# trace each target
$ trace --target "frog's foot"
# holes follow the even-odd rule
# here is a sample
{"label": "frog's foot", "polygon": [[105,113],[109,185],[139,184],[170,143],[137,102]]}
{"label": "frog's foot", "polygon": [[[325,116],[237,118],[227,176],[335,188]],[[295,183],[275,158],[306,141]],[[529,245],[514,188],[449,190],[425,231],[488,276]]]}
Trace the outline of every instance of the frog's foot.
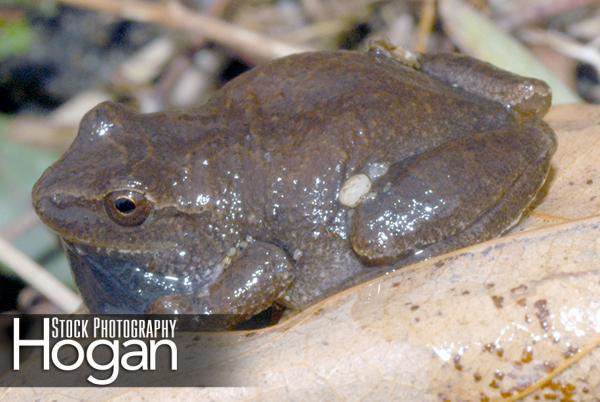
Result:
{"label": "frog's foot", "polygon": [[152,313],[197,314],[216,314],[229,316],[228,321],[233,326],[270,307],[276,300],[280,299],[291,284],[294,278],[294,268],[284,250],[272,244],[256,241],[240,252],[225,268],[219,279],[208,288],[206,295],[198,296],[192,296],[172,295],[159,298],[150,309]]}
{"label": "frog's foot", "polygon": [[478,60],[465,55],[443,53],[445,54],[424,54],[420,59],[420,69],[427,74],[447,83],[461,88],[477,95],[500,103],[514,112],[518,118],[522,119],[535,116],[540,117],[545,116],[551,105],[551,89],[545,82],[532,78],[520,76],[498,68],[489,63]]}
{"label": "frog's foot", "polygon": [[392,263],[400,258],[418,254],[427,247],[455,238],[464,243],[466,236],[459,236],[477,226],[477,239],[483,240],[498,235],[518,219],[522,211],[532,199],[545,178],[554,148],[553,139],[544,123],[523,127],[516,125],[510,130],[479,133],[418,155],[406,161],[391,166],[387,173],[375,182],[371,190],[372,195],[356,208],[353,217],[351,239],[353,249],[366,264]]}

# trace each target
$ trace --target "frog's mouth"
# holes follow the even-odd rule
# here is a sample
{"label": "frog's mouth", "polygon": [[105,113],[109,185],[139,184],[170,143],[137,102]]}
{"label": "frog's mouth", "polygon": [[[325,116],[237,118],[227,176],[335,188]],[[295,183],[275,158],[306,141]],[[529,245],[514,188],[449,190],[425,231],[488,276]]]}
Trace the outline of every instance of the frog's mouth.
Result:
{"label": "frog's mouth", "polygon": [[63,239],[63,244],[77,285],[87,306],[91,313],[104,314],[141,314],[146,313],[151,305],[160,297],[175,294],[190,294],[197,289],[197,285],[187,277],[178,277],[149,271],[145,266],[129,259],[107,253],[96,252],[90,248],[72,243]]}

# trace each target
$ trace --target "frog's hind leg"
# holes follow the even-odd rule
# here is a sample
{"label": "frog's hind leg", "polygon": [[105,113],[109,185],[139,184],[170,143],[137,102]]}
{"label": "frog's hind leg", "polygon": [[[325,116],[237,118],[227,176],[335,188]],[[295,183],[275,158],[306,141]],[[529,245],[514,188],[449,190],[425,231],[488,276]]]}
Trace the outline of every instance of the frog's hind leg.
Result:
{"label": "frog's hind leg", "polygon": [[284,250],[272,244],[258,241],[254,241],[238,255],[231,258],[230,262],[226,260],[224,270],[217,281],[209,287],[205,295],[173,295],[160,298],[151,306],[150,313],[214,314],[223,316],[219,324],[224,327],[232,327],[244,321],[269,307],[282,296],[292,283],[295,275],[295,268]]}
{"label": "frog's hind leg", "polygon": [[520,76],[496,67],[488,63],[462,54],[445,53],[441,54],[422,54],[420,69],[425,73],[449,84],[457,86],[469,92],[494,101],[499,102],[514,112],[521,119],[534,116],[543,117],[551,107],[551,89],[545,82],[532,78]]}
{"label": "frog's hind leg", "polygon": [[538,191],[544,183],[548,174],[550,156],[540,159],[539,163],[530,164],[510,188],[505,197],[486,214],[482,216],[468,228],[426,248],[419,258],[425,258],[438,255],[499,236],[515,226],[521,218],[525,208],[530,205]]}
{"label": "frog's hind leg", "polygon": [[[544,180],[549,167],[549,160],[555,149],[554,139],[545,123],[537,123],[524,126],[515,125],[504,130],[479,133],[439,147],[392,166],[372,187],[372,195],[356,208],[353,217],[351,239],[352,247],[366,264],[392,263],[400,258],[414,255],[437,244],[452,243],[455,248],[498,235],[515,221],[529,203]],[[456,239],[451,242],[446,239]]]}

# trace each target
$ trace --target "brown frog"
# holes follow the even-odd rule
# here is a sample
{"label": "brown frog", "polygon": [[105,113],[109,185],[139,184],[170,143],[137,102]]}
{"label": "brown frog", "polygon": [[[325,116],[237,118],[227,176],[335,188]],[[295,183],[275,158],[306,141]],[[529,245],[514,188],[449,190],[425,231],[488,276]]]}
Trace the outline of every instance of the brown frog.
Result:
{"label": "brown frog", "polygon": [[473,58],[455,54],[419,55],[413,60],[399,59],[383,46],[366,52],[346,51],[311,52],[289,56],[258,67],[229,82],[200,109],[192,111],[137,114],[113,102],[102,103],[86,114],[73,145],[40,179],[33,190],[33,203],[42,220],[62,237],[79,288],[91,312],[118,313],[166,312],[235,314],[230,326],[278,303],[298,310],[335,291],[409,263],[499,235],[517,221],[546,178],[556,145],[554,133],[541,119],[551,105],[551,92],[544,82],[515,75]]}

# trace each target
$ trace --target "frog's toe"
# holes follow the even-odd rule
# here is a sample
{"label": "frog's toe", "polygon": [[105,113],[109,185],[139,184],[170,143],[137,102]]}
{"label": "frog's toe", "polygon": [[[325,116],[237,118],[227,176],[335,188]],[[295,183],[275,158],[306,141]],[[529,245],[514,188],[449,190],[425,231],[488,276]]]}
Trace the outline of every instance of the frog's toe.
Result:
{"label": "frog's toe", "polygon": [[528,77],[524,77],[499,68],[489,63],[461,54],[443,54],[425,54],[421,59],[421,70],[430,75],[442,81],[462,88],[481,97],[498,102],[514,112],[519,118],[540,117],[545,116],[551,105],[552,95],[550,87],[543,81]]}
{"label": "frog's toe", "polygon": [[210,286],[206,295],[200,296],[194,300],[194,310],[199,313],[229,315],[236,316],[239,323],[266,309],[280,299],[291,284],[295,276],[294,267],[284,250],[270,243],[255,241],[231,260],[225,268],[223,273],[215,283]]}

